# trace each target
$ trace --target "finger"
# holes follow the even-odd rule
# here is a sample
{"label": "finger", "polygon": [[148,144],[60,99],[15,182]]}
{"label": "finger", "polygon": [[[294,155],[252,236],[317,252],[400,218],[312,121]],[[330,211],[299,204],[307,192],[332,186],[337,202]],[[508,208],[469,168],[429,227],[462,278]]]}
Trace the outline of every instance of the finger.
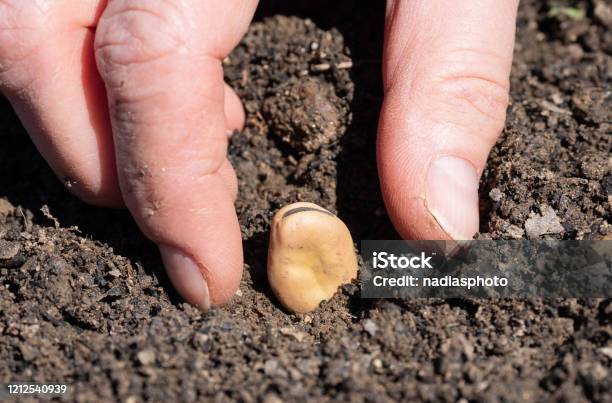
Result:
{"label": "finger", "polygon": [[245,120],[245,115],[242,103],[236,93],[229,85],[225,84],[224,102],[225,116],[226,121],[225,125],[226,129],[230,134],[235,130],[242,130]]}
{"label": "finger", "polygon": [[383,194],[391,218],[399,233],[406,239],[471,239],[478,230],[478,182],[489,152],[504,125],[518,0],[504,1],[489,0],[467,1],[446,0],[415,2],[389,0],[387,7],[383,73],[385,97],[380,119],[377,156]]}
{"label": "finger", "polygon": [[103,84],[98,74],[93,55],[93,33],[80,23],[91,23],[99,7],[92,0],[80,3],[80,10],[77,14],[65,7],[67,3],[58,3],[47,9],[37,7],[30,2],[2,2],[0,13],[0,88],[10,101],[35,144],[57,175],[75,195],[90,203],[108,206],[122,206],[115,166],[112,139]]}
{"label": "finger", "polygon": [[96,56],[100,73],[106,85],[116,149],[119,178],[124,200],[144,233],[159,245],[170,280],[185,299],[203,309],[227,302],[236,291],[242,272],[241,235],[233,205],[232,187],[223,171],[228,169],[226,164],[227,138],[225,131],[225,90],[221,61],[245,32],[257,2],[236,0],[221,2],[196,0],[179,4],[141,0],[111,0],[99,22],[96,35]]}

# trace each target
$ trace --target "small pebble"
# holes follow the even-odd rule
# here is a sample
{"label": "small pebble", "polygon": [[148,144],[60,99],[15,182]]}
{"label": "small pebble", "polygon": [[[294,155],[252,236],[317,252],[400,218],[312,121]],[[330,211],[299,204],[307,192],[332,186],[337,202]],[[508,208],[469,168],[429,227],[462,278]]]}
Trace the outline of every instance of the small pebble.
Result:
{"label": "small pebble", "polygon": [[137,356],[138,361],[144,366],[149,365],[154,363],[156,358],[155,352],[151,350],[143,350],[138,353]]}
{"label": "small pebble", "polygon": [[541,207],[542,215],[536,215],[526,220],[524,225],[528,238],[532,239],[537,238],[543,235],[549,235],[560,234],[564,232],[564,229],[559,218],[551,206],[546,206],[542,208]]}
{"label": "small pebble", "polygon": [[378,327],[375,322],[370,319],[368,319],[364,321],[363,327],[366,332],[371,336],[374,336],[376,333],[378,329]]}
{"label": "small pebble", "polygon": [[499,202],[503,197],[503,193],[497,188],[494,188],[490,191],[489,196],[494,202]]}

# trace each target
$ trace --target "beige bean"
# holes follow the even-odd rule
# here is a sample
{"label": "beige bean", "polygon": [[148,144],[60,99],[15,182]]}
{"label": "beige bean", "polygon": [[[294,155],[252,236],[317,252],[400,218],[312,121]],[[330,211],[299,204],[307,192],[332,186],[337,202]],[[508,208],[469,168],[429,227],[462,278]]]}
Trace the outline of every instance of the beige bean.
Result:
{"label": "beige bean", "polygon": [[272,289],[280,302],[290,311],[304,313],[314,310],[323,300],[330,299],[337,291],[339,286],[348,283],[357,276],[357,260],[351,235],[345,224],[332,213],[313,203],[298,202],[284,207],[276,213],[272,221],[268,257],[268,278]]}

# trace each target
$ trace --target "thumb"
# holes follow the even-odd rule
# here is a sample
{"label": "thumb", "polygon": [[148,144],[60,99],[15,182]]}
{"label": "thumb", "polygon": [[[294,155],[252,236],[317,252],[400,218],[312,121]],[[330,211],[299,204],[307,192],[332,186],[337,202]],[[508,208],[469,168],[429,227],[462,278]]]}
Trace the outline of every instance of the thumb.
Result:
{"label": "thumb", "polygon": [[221,61],[236,44],[246,29],[256,6],[256,1],[231,0],[222,2],[196,0],[180,2],[153,2],[145,0],[114,0],[109,2],[96,28],[95,49],[98,68],[106,87],[115,147],[119,182],[124,200],[139,226],[148,237],[158,244],[170,279],[177,290],[187,301],[204,309],[227,302],[233,295],[239,283],[242,271],[242,250],[239,226],[233,206],[235,175],[226,157],[227,141],[224,112],[225,94]]}
{"label": "thumb", "polygon": [[415,2],[389,0],[387,6],[383,69],[385,96],[379,124],[377,151],[378,166],[385,203],[396,229],[405,239],[471,239],[479,229],[478,183],[489,152],[503,128],[508,100],[508,92],[518,0],[503,1],[491,0],[464,1],[446,0]]}

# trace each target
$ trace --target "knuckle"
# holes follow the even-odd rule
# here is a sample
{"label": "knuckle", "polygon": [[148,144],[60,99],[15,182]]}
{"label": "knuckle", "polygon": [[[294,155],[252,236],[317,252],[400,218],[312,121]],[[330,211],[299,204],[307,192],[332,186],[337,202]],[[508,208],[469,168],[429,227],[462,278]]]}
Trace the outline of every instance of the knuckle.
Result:
{"label": "knuckle", "polygon": [[116,1],[110,4],[98,24],[95,39],[95,54],[101,69],[100,73],[104,76],[119,67],[151,64],[155,61],[184,53],[188,45],[186,28],[188,24],[184,15],[167,2],[161,1],[156,2],[140,1]]}
{"label": "knuckle", "polygon": [[427,102],[428,114],[434,121],[457,128],[459,132],[472,136],[474,142],[490,147],[494,144],[505,125],[506,115],[509,98],[509,91],[507,85],[501,82],[490,79],[486,76],[474,74],[455,76],[436,81],[426,92],[430,95],[430,101]]}
{"label": "knuckle", "polygon": [[455,77],[442,84],[442,92],[447,98],[447,102],[456,107],[461,113],[465,113],[465,117],[492,124],[496,127],[503,126],[505,120],[506,112],[509,100],[509,91],[507,85],[494,80],[489,79],[484,76],[474,75],[470,76]]}
{"label": "knuckle", "polygon": [[505,56],[494,51],[487,51],[482,49],[464,48],[446,52],[444,63],[440,65],[441,70],[433,74],[433,81],[442,102],[455,112],[458,119],[462,116],[475,124],[482,124],[499,130],[503,129],[509,98],[509,65]]}

